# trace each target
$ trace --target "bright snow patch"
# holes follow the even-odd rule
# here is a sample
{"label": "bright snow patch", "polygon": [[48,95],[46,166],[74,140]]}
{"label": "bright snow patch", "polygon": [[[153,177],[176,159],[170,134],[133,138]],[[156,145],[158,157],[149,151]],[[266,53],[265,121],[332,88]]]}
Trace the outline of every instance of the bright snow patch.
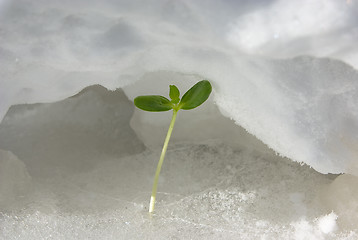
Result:
{"label": "bright snow patch", "polygon": [[337,230],[337,226],[336,221],[338,217],[334,212],[330,213],[330,214],[323,217],[318,220],[318,224],[321,231],[326,234],[331,233]]}

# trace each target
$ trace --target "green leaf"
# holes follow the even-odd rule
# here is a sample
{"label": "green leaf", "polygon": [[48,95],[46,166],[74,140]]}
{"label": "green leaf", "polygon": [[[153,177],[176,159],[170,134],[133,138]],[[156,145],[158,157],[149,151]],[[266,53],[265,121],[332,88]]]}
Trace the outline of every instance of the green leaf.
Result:
{"label": "green leaf", "polygon": [[202,80],[196,84],[184,94],[179,104],[181,109],[188,110],[195,108],[199,106],[208,99],[209,96],[212,90],[212,87],[209,81],[206,80]]}
{"label": "green leaf", "polygon": [[134,102],[135,106],[142,110],[154,112],[158,112],[171,110],[173,107],[172,103],[166,98],[162,96],[156,95],[148,95],[144,96],[139,96],[134,99]]}
{"label": "green leaf", "polygon": [[172,100],[171,102],[175,104],[179,102],[180,100],[179,95],[180,97],[180,93],[178,88],[174,85],[170,85],[170,88],[169,95]]}

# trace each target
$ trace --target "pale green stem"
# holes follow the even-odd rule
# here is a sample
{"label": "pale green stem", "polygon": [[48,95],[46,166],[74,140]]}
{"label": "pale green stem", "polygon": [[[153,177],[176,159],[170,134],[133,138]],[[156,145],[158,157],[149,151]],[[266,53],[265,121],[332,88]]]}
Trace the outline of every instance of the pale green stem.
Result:
{"label": "pale green stem", "polygon": [[157,167],[156,171],[153,185],[152,190],[151,201],[150,199],[149,213],[151,213],[154,211],[155,199],[156,199],[157,187],[159,177],[161,169],[165,156],[168,145],[174,126],[177,114],[177,110],[173,110],[173,114],[172,118],[167,134],[163,147],[159,161]]}

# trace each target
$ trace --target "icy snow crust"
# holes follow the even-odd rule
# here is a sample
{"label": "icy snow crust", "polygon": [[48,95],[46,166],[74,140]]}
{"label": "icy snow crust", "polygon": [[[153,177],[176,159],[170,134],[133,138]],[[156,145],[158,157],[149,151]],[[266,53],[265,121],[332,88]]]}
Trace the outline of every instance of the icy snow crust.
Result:
{"label": "icy snow crust", "polygon": [[217,141],[210,141],[202,144],[177,144],[171,146],[162,172],[155,215],[150,217],[147,211],[153,174],[160,149],[148,150],[140,154],[116,159],[103,159],[93,170],[74,175],[55,175],[46,181],[33,180],[33,185],[37,187],[20,204],[19,210],[5,211],[0,215],[1,239],[37,239],[41,238],[58,239],[276,239],[355,239],[358,235],[353,232],[336,232],[337,225],[335,217],[322,208],[317,198],[321,188],[332,182],[332,178],[273,155],[263,156],[246,150],[235,150]]}

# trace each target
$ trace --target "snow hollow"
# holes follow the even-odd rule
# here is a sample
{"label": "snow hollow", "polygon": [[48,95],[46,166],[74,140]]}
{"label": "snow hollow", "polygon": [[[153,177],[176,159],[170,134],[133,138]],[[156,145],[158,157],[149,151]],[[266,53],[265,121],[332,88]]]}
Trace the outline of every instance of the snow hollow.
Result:
{"label": "snow hollow", "polygon": [[[358,4],[354,1],[262,1],[175,1],[171,0],[129,1],[56,1],[2,0],[0,8],[0,238],[9,239],[338,239],[357,239],[358,193],[355,188],[358,182],[358,75],[357,18]],[[180,111],[160,178],[157,211],[151,219],[147,211],[154,171],[170,118],[170,113],[149,113],[137,111],[132,103],[135,96],[147,94],[167,95],[169,84],[176,84],[184,93],[192,84],[203,79],[211,80],[213,93],[208,102],[195,111]]]}

